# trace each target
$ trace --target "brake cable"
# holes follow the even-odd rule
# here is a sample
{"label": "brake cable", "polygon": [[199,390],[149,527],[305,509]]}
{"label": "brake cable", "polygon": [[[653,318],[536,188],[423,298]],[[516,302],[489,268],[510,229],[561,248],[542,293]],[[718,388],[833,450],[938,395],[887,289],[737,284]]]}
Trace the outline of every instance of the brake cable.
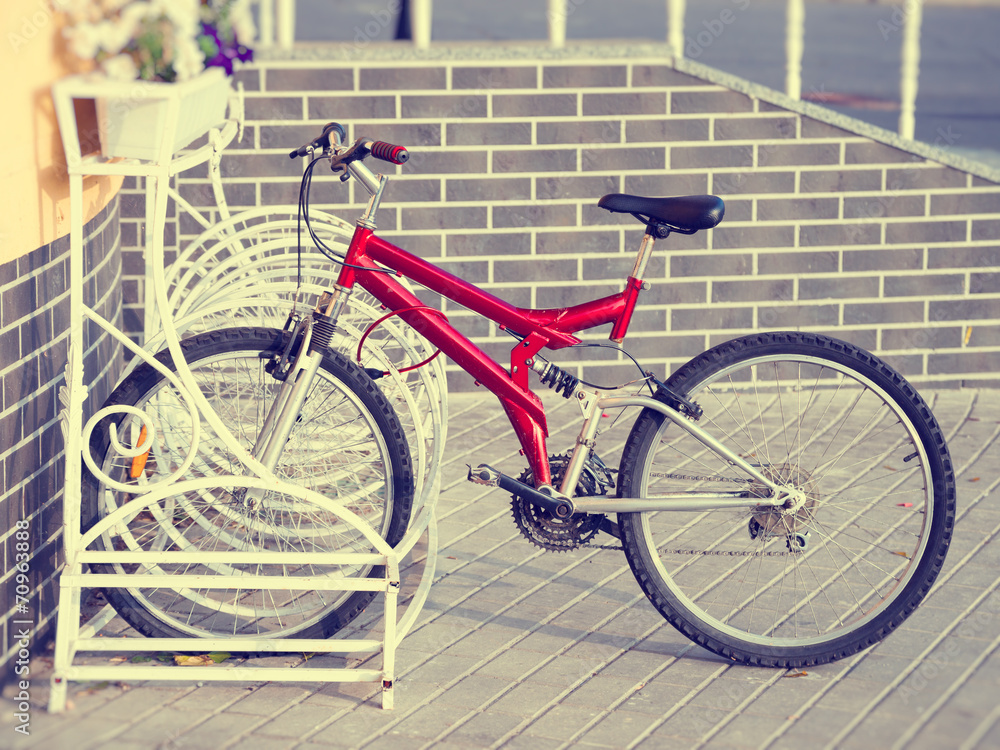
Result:
{"label": "brake cable", "polygon": [[[359,340],[355,359],[361,364],[362,349],[365,341],[375,328],[389,318],[410,311],[422,310],[436,315],[447,323],[449,322],[447,317],[443,312],[424,305],[415,305],[391,311],[369,325]],[[428,364],[442,353],[439,347],[433,354],[421,362],[396,371],[400,374],[414,370]],[[365,368],[372,380],[391,374],[389,371],[379,371],[372,368]]]}

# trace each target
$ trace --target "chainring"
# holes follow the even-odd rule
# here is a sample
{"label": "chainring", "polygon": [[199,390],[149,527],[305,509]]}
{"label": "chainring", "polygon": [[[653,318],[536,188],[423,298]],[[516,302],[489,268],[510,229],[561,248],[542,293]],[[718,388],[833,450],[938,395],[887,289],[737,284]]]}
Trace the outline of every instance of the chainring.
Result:
{"label": "chainring", "polygon": [[[547,510],[538,506],[515,494],[511,501],[512,513],[515,524],[525,538],[537,547],[552,551],[567,551],[584,545],[598,533],[605,516],[601,514],[576,513],[567,519],[560,519]],[[610,474],[599,458],[592,456],[585,466],[576,489],[576,496],[593,496],[606,493],[607,488],[613,485]],[[569,462],[569,455],[549,457],[554,487],[560,484]],[[534,486],[532,470],[528,468],[521,473],[518,480],[530,486]]]}

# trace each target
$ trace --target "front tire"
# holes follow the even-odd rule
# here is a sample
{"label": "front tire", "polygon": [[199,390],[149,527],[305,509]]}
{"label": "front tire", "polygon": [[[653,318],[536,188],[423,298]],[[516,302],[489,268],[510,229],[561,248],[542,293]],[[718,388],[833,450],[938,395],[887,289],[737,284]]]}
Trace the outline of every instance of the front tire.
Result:
{"label": "front tire", "polygon": [[[133,587],[105,589],[109,602],[132,627],[150,637],[330,637],[356,617],[376,595],[370,591],[312,591],[247,588],[202,588],[195,584],[160,587],[142,584],[143,574],[221,576],[259,575],[381,577],[383,568],[370,565],[280,565],[267,561],[267,552],[370,552],[371,545],[358,530],[321,506],[275,490],[262,491],[258,498],[214,478],[247,473],[232,451],[204,425],[194,460],[181,479],[206,479],[207,488],[176,493],[150,504],[99,536],[95,544],[99,549],[148,552],[176,550],[207,552],[248,551],[261,554],[252,564],[213,559],[195,564],[94,564],[95,573],[135,574]],[[401,425],[386,398],[362,369],[337,352],[328,350],[274,472],[281,480],[316,491],[366,520],[392,546],[402,539],[410,517],[414,488],[410,456]],[[83,516],[85,530],[177,469],[193,449],[190,410],[169,380],[147,363],[136,368],[111,394],[104,406],[136,408],[156,432],[148,457],[137,461],[114,450],[110,440],[111,423],[127,448],[140,444],[142,420],[134,414],[114,413],[101,420],[91,434],[89,449],[97,466],[108,478],[141,492],[126,492],[87,470],[83,485]],[[289,334],[263,328],[237,328],[208,332],[180,343],[201,394],[245,449],[251,449],[281,383],[269,372],[269,363],[284,350]],[[156,356],[168,369],[175,369],[168,351]]]}
{"label": "front tire", "polygon": [[[842,658],[874,644],[898,626],[926,595],[943,564],[955,521],[955,481],[944,437],[924,399],[897,373],[874,356],[846,343],[818,335],[791,332],[753,335],[722,344],[688,362],[667,381],[669,388],[705,409],[698,425],[773,481],[806,493],[794,507],[754,507],[696,512],[619,513],[623,547],[634,574],[650,601],[672,625],[701,646],[739,663],[797,668]],[[644,497],[683,492],[729,492],[742,488],[750,497],[764,494],[765,488],[670,424],[660,413],[646,409],[639,416],[626,443],[620,467],[621,497]]]}

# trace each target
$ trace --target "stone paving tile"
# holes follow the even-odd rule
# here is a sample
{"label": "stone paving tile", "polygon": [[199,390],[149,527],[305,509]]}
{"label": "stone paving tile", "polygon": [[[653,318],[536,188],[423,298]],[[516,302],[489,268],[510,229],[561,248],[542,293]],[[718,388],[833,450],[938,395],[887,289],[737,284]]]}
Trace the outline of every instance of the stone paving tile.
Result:
{"label": "stone paving tile", "polygon": [[981,743],[981,747],[992,748],[1000,747],[1000,723],[995,720],[993,725],[982,738]]}
{"label": "stone paving tile", "polygon": [[[543,554],[523,540],[512,524],[505,492],[481,492],[466,483],[464,463],[484,458],[516,474],[525,463],[493,397],[456,397],[444,493],[439,508],[442,551],[428,604],[397,654],[396,711],[381,711],[378,687],[369,683],[317,684],[208,683],[203,687],[150,683],[92,692],[70,689],[77,711],[59,716],[39,716],[36,742],[13,747],[124,750],[191,738],[189,747],[234,748],[426,748],[523,747],[539,750],[571,742],[578,747],[686,747],[704,739],[708,748],[810,748],[850,726],[838,748],[888,746],[913,727],[912,748],[955,746],[978,730],[978,747],[1000,747],[994,696],[1000,688],[1000,654],[992,645],[1000,633],[999,544],[989,542],[1000,522],[1000,489],[987,483],[1000,469],[995,432],[1000,413],[998,393],[982,391],[972,413],[981,420],[945,426],[960,474],[960,516],[951,553],[935,593],[896,632],[867,652],[833,664],[807,668],[805,677],[787,677],[796,671],[739,667],[694,645],[666,623],[641,594],[620,551],[580,551],[563,555]],[[576,407],[562,403],[550,415],[554,449],[573,442]],[[321,661],[285,655],[251,660],[251,664],[317,666]],[[943,391],[938,401],[957,404],[938,416],[964,415],[969,394]],[[379,604],[357,619],[353,632],[381,625]]]}
{"label": "stone paving tile", "polygon": [[459,706],[424,705],[403,718],[390,729],[389,734],[427,740],[433,739],[447,730],[469,713],[469,709]]}
{"label": "stone paving tile", "polygon": [[637,738],[651,726],[655,720],[651,715],[623,709],[617,709],[602,719],[595,725],[582,734],[578,740],[579,745],[591,745],[607,747],[622,747],[627,745]]}
{"label": "stone paving tile", "polygon": [[944,668],[934,663],[924,662],[908,677],[904,680],[887,696],[878,704],[878,712],[905,718],[909,720],[920,716],[940,698],[949,685],[963,674],[965,668],[957,667]]}
{"label": "stone paving tile", "polygon": [[[166,738],[171,736],[180,734],[185,728],[199,724],[209,719],[213,714],[206,712],[198,712],[187,709],[183,710],[170,706],[165,706],[157,709],[154,713],[144,717],[138,722],[127,727],[125,731],[115,737],[115,743],[121,741],[140,742],[144,739],[148,741],[150,737]],[[247,723],[247,716],[242,719]]]}
{"label": "stone paving tile", "polygon": [[[821,707],[813,709],[807,714],[794,720],[787,729],[780,727],[776,730],[782,733],[768,746],[769,750],[800,750],[804,747],[815,747],[818,738],[824,738],[828,741],[854,717],[853,713]],[[870,750],[878,745],[873,743],[868,746]]]}
{"label": "stone paving tile", "polygon": [[932,642],[938,637],[939,633],[915,628],[908,621],[903,626],[895,631],[874,647],[873,651],[880,654],[912,658],[931,646]]}
{"label": "stone paving tile", "polygon": [[438,686],[450,683],[472,669],[477,662],[471,657],[449,655],[445,653],[440,653],[430,660],[411,670],[401,671],[401,675],[397,682],[399,686],[412,682],[425,683]]}
{"label": "stone paving tile", "polygon": [[823,690],[832,688],[832,682],[816,677],[805,677],[801,678],[781,678],[744,708],[743,712],[768,716],[786,718],[791,715],[797,715],[802,712],[807,703]]}
{"label": "stone paving tile", "polygon": [[563,746],[565,741],[559,739],[529,734],[525,733],[511,739],[503,745],[503,750],[554,750]]}
{"label": "stone paving tile", "polygon": [[599,674],[604,677],[627,677],[637,680],[643,680],[653,672],[660,665],[651,661],[648,656],[635,651],[631,650],[623,653],[601,667]]}
{"label": "stone paving tile", "polygon": [[606,677],[598,673],[561,700],[563,705],[575,705],[583,707],[603,709],[609,708],[623,697],[627,696],[634,692],[638,683],[635,678],[623,677]]}
{"label": "stone paving tile", "polygon": [[436,698],[435,705],[464,707],[471,709],[484,704],[501,694],[509,688],[510,682],[504,679],[483,675],[474,674],[463,679]]}
{"label": "stone paving tile", "polygon": [[651,738],[677,737],[689,740],[698,740],[709,734],[718,723],[727,718],[728,711],[687,704],[667,717],[665,721],[651,734]]}
{"label": "stone paving tile", "polygon": [[574,732],[577,727],[598,716],[600,712],[596,709],[576,706],[555,706],[533,722],[524,730],[525,734],[535,737],[541,737],[553,739],[567,739]]}
{"label": "stone paving tile", "polygon": [[[104,738],[117,727],[106,720],[75,717],[74,721],[66,722],[41,736],[15,736],[11,745],[12,750],[19,750],[23,748],[37,748],[47,750],[86,750],[93,748],[106,746]],[[12,730],[5,727],[5,743],[12,735]]]}
{"label": "stone paving tile", "polygon": [[526,682],[522,682],[515,685],[496,700],[489,706],[489,710],[504,713],[519,713],[526,718],[532,717],[558,698],[565,688],[532,680]]}
{"label": "stone paving tile", "polygon": [[444,655],[473,658],[474,657],[483,657],[505,649],[517,636],[511,629],[500,626],[492,627],[488,624],[482,628],[470,633],[455,644],[450,646],[444,651]]}
{"label": "stone paving tile", "polygon": [[822,705],[826,707],[856,712],[866,707],[881,693],[885,686],[885,682],[876,682],[861,680],[853,680],[849,682],[845,681],[834,684],[832,688],[824,693],[822,697]]}
{"label": "stone paving tile", "polygon": [[296,745],[296,740],[293,738],[266,735],[254,732],[250,735],[239,738],[236,743],[230,746],[231,750],[288,750]]}
{"label": "stone paving tile", "polygon": [[186,749],[199,750],[215,750],[234,740],[252,728],[256,721],[248,721],[245,715],[221,713],[212,716],[205,721],[178,736],[173,740],[173,744]]}
{"label": "stone paving tile", "polygon": [[203,711],[213,712],[229,705],[246,696],[248,691],[246,685],[233,685],[209,684],[185,695],[170,704],[174,707],[183,710]]}
{"label": "stone paving tile", "polygon": [[683,686],[666,683],[651,682],[645,685],[629,697],[625,702],[621,704],[620,709],[652,716],[659,717],[672,707],[692,696],[692,689]]}
{"label": "stone paving tile", "polygon": [[274,736],[300,736],[316,730],[327,723],[331,715],[331,711],[325,706],[300,704],[292,706],[261,724],[258,730],[262,733]]}
{"label": "stone paving tile", "polygon": [[[757,747],[767,737],[778,729],[786,719],[756,714],[742,714],[734,717],[723,726],[721,730],[712,737],[711,741],[712,747],[730,745],[738,746]],[[814,741],[813,746],[819,743]]]}
{"label": "stone paving tile", "polygon": [[446,736],[446,741],[461,743],[471,747],[486,747],[500,738],[513,732],[529,720],[522,714],[506,713],[494,710],[478,713]]}
{"label": "stone paving tile", "polygon": [[601,660],[591,659],[575,659],[560,655],[547,662],[539,669],[531,674],[530,678],[533,682],[544,683],[559,687],[564,690],[598,672],[605,662]]}
{"label": "stone paving tile", "polygon": [[754,694],[766,688],[759,681],[742,679],[740,673],[746,670],[731,669],[713,680],[699,691],[691,700],[691,704],[726,710],[735,710],[742,704],[751,699]]}
{"label": "stone paving tile", "polygon": [[845,737],[838,742],[838,747],[847,750],[869,750],[873,747],[890,747],[899,739],[902,732],[907,728],[907,724],[901,724],[896,718],[883,714],[870,716],[856,727]]}

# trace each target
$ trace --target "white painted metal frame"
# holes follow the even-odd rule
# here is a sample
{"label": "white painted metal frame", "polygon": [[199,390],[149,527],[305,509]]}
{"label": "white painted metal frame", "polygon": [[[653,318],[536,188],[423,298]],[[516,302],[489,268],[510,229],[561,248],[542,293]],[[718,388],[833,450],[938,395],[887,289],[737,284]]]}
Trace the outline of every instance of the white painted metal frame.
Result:
{"label": "white painted metal frame", "polygon": [[[65,707],[68,681],[115,679],[172,680],[221,680],[382,681],[382,707],[392,708],[395,649],[416,620],[433,580],[437,539],[434,511],[446,424],[445,380],[439,361],[407,378],[398,373],[403,364],[373,352],[374,361],[389,372],[387,394],[402,416],[420,462],[414,517],[402,541],[392,548],[361,517],[314,491],[285,482],[267,470],[239,444],[199,390],[180,350],[180,335],[194,328],[216,328],[228,318],[252,313],[270,322],[286,314],[290,306],[284,298],[295,291],[296,256],[288,252],[287,218],[249,225],[273,211],[265,208],[230,217],[222,191],[218,165],[222,150],[242,128],[242,91],[230,99],[230,120],[209,134],[208,144],[179,156],[170,153],[185,85],[160,88],[153,96],[167,101],[164,143],[156,161],[110,160],[80,152],[73,100],[123,95],[123,84],[90,77],[72,77],[56,84],[53,94],[67,161],[71,199],[70,307],[71,324],[66,383],[60,394],[65,442],[64,535],[65,567],[61,577],[54,671],[49,709],[57,713]],[[86,550],[93,541],[126,518],[175,494],[221,486],[269,489],[297,498],[337,517],[356,530],[371,546],[370,553],[273,552],[274,563],[382,565],[385,572],[379,579],[326,576],[239,576],[239,583],[224,575],[99,574],[84,572],[87,564],[104,562],[160,564],[186,562],[213,565],[239,564],[246,552]],[[386,595],[381,639],[153,638],[101,639],[96,634],[113,616],[108,607],[81,629],[81,589],[95,587],[133,587],[141,575],[143,583],[173,588],[197,585],[206,589],[245,588],[296,590],[376,591]],[[110,412],[128,412],[131,407],[109,407],[82,424],[86,393],[82,355],[85,320],[96,324],[141,360],[158,369],[179,392],[189,412],[190,452],[171,476],[140,486],[119,485],[136,496],[81,534],[81,454],[105,484],[116,486],[84,450],[99,419]],[[83,302],[83,179],[85,175],[122,175],[146,177],[147,215],[147,344],[144,350]],[[80,652],[165,650],[348,653],[382,653],[381,669],[300,669],[242,666],[238,668],[118,665],[86,666],[73,663]],[[248,475],[184,478],[204,429],[210,429],[243,464]],[[200,220],[206,231],[169,270],[165,268],[163,233],[168,197]],[[214,224],[196,212],[169,184],[176,174],[207,161],[222,221]],[[422,577],[402,618],[398,618],[401,562],[426,533],[428,550]],[[391,323],[380,329],[412,364],[422,359],[426,345],[401,326]],[[336,272],[310,252],[308,291],[317,294]],[[376,317],[375,307],[358,302],[343,322],[349,334]],[[172,353],[176,374],[157,362],[152,355],[164,345]],[[324,215],[320,224],[331,235],[345,232],[344,222]],[[132,449],[112,440],[121,455],[139,455],[151,441]],[[246,284],[249,273],[262,283]]]}

